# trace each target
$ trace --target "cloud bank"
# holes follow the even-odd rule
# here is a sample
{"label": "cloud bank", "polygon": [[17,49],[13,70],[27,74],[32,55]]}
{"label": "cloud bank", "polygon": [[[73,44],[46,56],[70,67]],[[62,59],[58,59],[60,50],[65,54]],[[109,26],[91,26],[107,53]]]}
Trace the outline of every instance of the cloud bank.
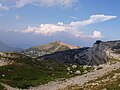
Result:
{"label": "cloud bank", "polygon": [[[78,0],[7,0],[9,1],[5,0],[1,0],[0,3],[1,1],[0,6],[0,10],[7,10],[13,8],[21,8],[27,5],[30,5],[44,7],[55,7],[53,6],[62,7],[71,7],[76,3],[80,1]],[[11,3],[11,7],[10,5],[8,9],[8,6],[3,6],[3,3],[7,3],[7,2]]]}
{"label": "cloud bank", "polygon": [[81,21],[71,22],[68,24],[64,24],[63,22],[59,22],[56,24],[42,24],[37,27],[28,26],[25,30],[22,31],[22,33],[31,33],[41,35],[51,36],[59,33],[69,33],[67,34],[72,35],[76,37],[83,38],[89,38],[87,37],[92,38],[102,38],[103,36],[101,32],[99,31],[95,31],[94,30],[93,35],[86,35],[85,33],[81,32],[80,28],[89,25],[102,22],[117,18],[117,16],[113,16],[105,15],[101,14],[103,15],[94,15],[90,16],[90,18],[86,20]]}

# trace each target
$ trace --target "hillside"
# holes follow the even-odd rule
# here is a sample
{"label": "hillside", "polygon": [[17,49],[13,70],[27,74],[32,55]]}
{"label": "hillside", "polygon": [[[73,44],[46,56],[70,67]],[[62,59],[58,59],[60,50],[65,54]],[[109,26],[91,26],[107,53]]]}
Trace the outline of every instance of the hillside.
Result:
{"label": "hillside", "polygon": [[54,60],[59,61],[65,63],[73,63],[81,65],[97,65],[110,63],[114,60],[118,60],[119,62],[120,58],[120,41],[107,41],[109,42],[96,41],[93,46],[94,47],[87,48],[83,48],[70,50],[58,52],[56,52],[52,54],[42,56],[38,57],[41,60]]}
{"label": "hillside", "polygon": [[[33,86],[43,84],[49,81],[54,80],[57,78],[64,77],[70,77],[66,75],[67,72],[66,65],[62,64],[58,63],[60,62],[46,61],[48,62],[44,61],[41,62],[35,59],[33,59],[24,55],[22,55],[18,53],[1,52],[0,55],[0,83],[8,84],[9,85],[13,87],[24,88],[28,88],[26,87]],[[55,75],[52,75],[53,74]]]}
{"label": "hillside", "polygon": [[75,46],[61,42],[62,41],[58,41],[54,42],[47,44],[39,46],[32,47],[21,52],[27,55],[28,56],[32,57],[36,57],[44,55],[49,54],[56,52],[61,51],[72,49],[76,49],[81,48],[79,46]]}
{"label": "hillside", "polygon": [[[17,53],[4,52],[0,52],[0,84],[2,83],[5,84],[9,85],[13,87],[22,88],[28,88],[32,86],[35,86],[47,83],[51,81],[60,80],[64,80],[64,79],[72,77],[76,75],[81,75],[87,72],[90,72],[95,69],[93,67],[89,67],[83,68],[85,67],[69,64],[64,64],[57,61],[52,60],[46,61],[38,61],[38,60],[34,58],[34,59],[24,55]],[[0,86],[0,88],[4,88],[1,85]]]}
{"label": "hillside", "polygon": [[18,51],[22,49],[19,48],[15,48],[7,45],[1,41],[0,42],[0,51]]}

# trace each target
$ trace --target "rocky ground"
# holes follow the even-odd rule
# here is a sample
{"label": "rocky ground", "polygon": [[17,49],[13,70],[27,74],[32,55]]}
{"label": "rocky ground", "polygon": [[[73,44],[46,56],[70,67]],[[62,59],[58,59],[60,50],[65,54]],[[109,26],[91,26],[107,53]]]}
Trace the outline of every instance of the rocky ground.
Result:
{"label": "rocky ground", "polygon": [[92,72],[85,74],[84,75],[71,78],[65,81],[57,82],[51,82],[45,85],[33,88],[29,89],[30,90],[54,90],[63,89],[70,85],[76,85],[76,84],[80,86],[81,86],[87,82],[92,81],[90,80],[94,80],[105,75],[109,74],[111,72],[120,68],[120,64],[118,61],[118,63],[111,65],[106,65],[102,68],[104,69],[97,70],[94,72]]}
{"label": "rocky ground", "polygon": [[[118,63],[110,65],[104,65],[102,69],[97,70],[93,72],[88,73],[80,76],[78,76],[68,79],[64,81],[49,82],[48,84],[37,86],[39,87],[32,87],[29,89],[25,89],[28,90],[65,90],[66,87],[71,86],[77,85],[81,86],[88,82],[95,80],[97,80],[99,78],[109,74],[110,73],[119,69],[120,67],[120,62],[118,62]],[[3,85],[9,90],[20,90],[18,89],[12,88],[6,85]],[[107,79],[106,80],[107,82]]]}

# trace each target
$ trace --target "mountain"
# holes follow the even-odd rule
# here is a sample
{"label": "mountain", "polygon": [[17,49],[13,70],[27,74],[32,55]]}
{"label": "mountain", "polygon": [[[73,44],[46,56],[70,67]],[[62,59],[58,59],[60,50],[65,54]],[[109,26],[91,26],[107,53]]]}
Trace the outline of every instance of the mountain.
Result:
{"label": "mountain", "polygon": [[96,41],[93,46],[94,47],[90,47],[84,48],[76,49],[64,51],[56,52],[52,54],[42,56],[38,57],[41,60],[54,60],[59,61],[65,63],[73,63],[81,65],[98,65],[108,63],[110,63],[114,61],[119,61],[120,59],[120,40],[112,41],[104,42],[97,40],[99,41]]}
{"label": "mountain", "polygon": [[81,47],[77,46],[76,46],[64,43],[60,41],[55,41],[57,42],[54,42],[47,44],[39,46],[32,47],[23,51],[22,52],[22,53],[28,55],[26,56],[36,57],[44,55],[49,54],[56,52],[61,51],[72,49],[77,49]]}
{"label": "mountain", "polygon": [[1,41],[0,42],[0,51],[18,51],[22,49],[19,48],[15,48],[7,45]]}

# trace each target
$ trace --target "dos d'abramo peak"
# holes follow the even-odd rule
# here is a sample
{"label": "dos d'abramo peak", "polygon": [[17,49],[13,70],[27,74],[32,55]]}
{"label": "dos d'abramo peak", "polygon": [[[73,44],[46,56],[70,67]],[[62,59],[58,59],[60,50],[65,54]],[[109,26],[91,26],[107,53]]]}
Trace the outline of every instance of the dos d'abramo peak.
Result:
{"label": "dos d'abramo peak", "polygon": [[63,41],[55,41],[57,42],[53,42],[61,46],[65,46],[69,48],[70,49],[77,49],[81,47],[77,46],[76,46],[62,42]]}
{"label": "dos d'abramo peak", "polygon": [[54,53],[55,52],[68,50],[72,49],[76,49],[81,48],[79,46],[75,46],[70,44],[65,43],[61,41],[56,41],[48,44],[37,46],[32,47],[21,52],[27,55],[28,56],[32,57],[36,57],[48,54]]}

